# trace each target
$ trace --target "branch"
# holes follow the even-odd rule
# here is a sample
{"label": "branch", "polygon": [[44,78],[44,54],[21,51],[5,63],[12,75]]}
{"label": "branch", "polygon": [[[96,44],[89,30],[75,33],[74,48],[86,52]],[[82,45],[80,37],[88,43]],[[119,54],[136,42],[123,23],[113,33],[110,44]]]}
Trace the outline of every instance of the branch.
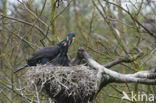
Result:
{"label": "branch", "polygon": [[156,79],[156,69],[152,68],[154,69],[143,71],[137,72],[133,74],[127,74],[128,76],[132,76],[138,78],[145,78],[152,79]]}
{"label": "branch", "polygon": [[11,17],[7,16],[4,15],[0,13],[0,16],[3,18],[5,18],[17,21],[25,24],[33,27],[33,26],[45,37],[46,37],[49,42],[51,41],[46,35],[42,29],[36,25],[33,24],[28,22],[21,19]]}
{"label": "branch", "polygon": [[111,67],[121,63],[123,62],[128,63],[130,63],[134,61],[140,57],[143,56],[143,52],[137,48],[135,48],[139,53],[131,57],[126,57],[128,56],[118,58],[115,60],[109,63],[104,65],[104,67],[108,68],[112,68]]}
{"label": "branch", "polygon": [[104,65],[104,67],[108,68],[112,68],[111,67],[121,63],[123,62],[128,63],[133,62],[126,57],[121,57],[119,58],[118,58],[115,60],[109,63]]}
{"label": "branch", "polygon": [[35,82],[39,86],[39,90],[44,89],[41,91],[45,90],[47,95],[48,95],[57,102],[60,103],[88,103],[88,101],[92,101],[97,95],[101,89],[107,85],[109,83],[133,83],[152,84],[156,84],[156,69],[149,70],[145,71],[141,71],[133,74],[121,74],[117,72],[108,69],[101,65],[91,58],[89,54],[82,48],[80,48],[77,53],[76,57],[73,61],[74,64],[79,63],[79,60],[85,59],[87,62],[89,66],[80,65],[74,66],[65,66],[67,67],[48,65],[40,65],[33,67],[26,72],[25,77],[26,75],[25,80],[26,80],[28,85],[29,85],[29,89]]}
{"label": "branch", "polygon": [[[35,50],[35,48],[39,48],[39,46],[35,44],[32,43],[23,38],[23,37],[20,36],[19,33],[16,33],[16,32],[10,30],[10,31],[8,27],[5,27],[7,31],[7,30],[18,38],[21,39],[23,42],[27,43],[32,49]],[[34,47],[36,47],[34,48]]]}
{"label": "branch", "polygon": [[103,0],[106,2],[113,5],[118,7],[128,14],[134,22],[135,22],[140,26],[147,32],[149,32],[147,33],[156,39],[156,35],[153,34],[155,33],[153,33],[149,30],[135,18],[129,11],[118,5],[112,2],[107,1],[109,0]]}
{"label": "branch", "polygon": [[[150,85],[156,85],[156,69],[154,69],[147,71],[149,70],[143,71],[142,71],[132,74],[122,74],[115,71],[110,70],[101,65],[91,58],[88,53],[87,53],[84,49],[82,53],[84,57],[87,61],[90,66],[98,70],[97,77],[99,77],[100,78],[102,74],[104,75],[103,78],[104,79],[105,79],[104,77],[105,75],[109,75],[110,79],[109,77],[109,82],[107,83],[138,83]],[[102,85],[104,81],[105,83],[105,80],[101,82]],[[102,79],[100,79],[98,79],[100,80]]]}
{"label": "branch", "polygon": [[[39,19],[41,18],[39,17],[32,11],[24,4],[26,3],[24,3],[19,0],[16,1],[20,2],[23,6],[21,7],[25,6],[23,7],[33,16],[43,24],[47,27],[48,27],[48,23],[47,25],[43,20]],[[41,15],[45,6],[46,1],[45,0],[44,5],[43,7],[40,15]]]}

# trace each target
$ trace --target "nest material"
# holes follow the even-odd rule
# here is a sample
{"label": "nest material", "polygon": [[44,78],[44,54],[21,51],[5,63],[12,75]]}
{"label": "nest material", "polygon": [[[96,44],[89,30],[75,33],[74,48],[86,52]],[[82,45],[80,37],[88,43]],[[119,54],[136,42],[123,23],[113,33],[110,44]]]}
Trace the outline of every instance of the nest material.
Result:
{"label": "nest material", "polygon": [[68,67],[56,66],[49,65],[41,66],[42,65],[34,67],[33,67],[26,72],[25,77],[26,75],[26,80],[28,84],[28,85],[33,86],[33,84],[38,85],[36,86],[40,89],[39,90],[43,91],[56,101],[58,103],[85,103],[89,100],[93,99],[94,95],[96,92],[96,71],[92,69],[89,68],[91,67],[81,65]]}

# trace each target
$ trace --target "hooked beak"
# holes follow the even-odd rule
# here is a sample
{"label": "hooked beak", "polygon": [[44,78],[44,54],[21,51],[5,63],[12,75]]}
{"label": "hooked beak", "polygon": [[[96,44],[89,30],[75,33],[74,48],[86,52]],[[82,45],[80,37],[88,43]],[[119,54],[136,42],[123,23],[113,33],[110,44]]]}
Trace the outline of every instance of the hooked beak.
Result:
{"label": "hooked beak", "polygon": [[75,38],[73,36],[73,38],[68,40],[68,46],[70,46],[73,41],[74,43]]}
{"label": "hooked beak", "polygon": [[75,41],[75,37],[73,37],[72,40],[73,43]]}

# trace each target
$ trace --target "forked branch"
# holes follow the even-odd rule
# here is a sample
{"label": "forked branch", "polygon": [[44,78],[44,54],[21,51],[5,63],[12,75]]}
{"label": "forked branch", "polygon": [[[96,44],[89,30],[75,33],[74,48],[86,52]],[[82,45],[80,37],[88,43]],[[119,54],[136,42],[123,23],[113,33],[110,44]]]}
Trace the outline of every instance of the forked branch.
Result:
{"label": "forked branch", "polygon": [[[98,70],[98,74],[102,74],[103,72],[103,75],[102,79],[106,80],[108,80],[107,82],[110,83],[138,83],[150,85],[156,85],[156,69],[149,70],[137,72],[133,74],[122,74],[115,71],[110,70],[105,67],[102,65],[101,65],[91,58],[88,53],[87,53],[84,49],[82,53],[84,57],[87,61],[90,66]],[[109,81],[107,77],[107,79],[105,79],[105,76],[104,75],[108,75],[109,77]],[[100,83],[104,82],[106,81],[103,81]]]}

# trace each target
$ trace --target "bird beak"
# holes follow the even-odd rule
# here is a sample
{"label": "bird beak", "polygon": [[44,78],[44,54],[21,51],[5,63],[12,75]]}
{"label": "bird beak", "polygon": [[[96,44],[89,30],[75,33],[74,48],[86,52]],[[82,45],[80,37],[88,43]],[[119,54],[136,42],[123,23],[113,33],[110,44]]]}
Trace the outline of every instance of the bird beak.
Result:
{"label": "bird beak", "polygon": [[75,37],[73,37],[72,40],[73,43],[75,41]]}

